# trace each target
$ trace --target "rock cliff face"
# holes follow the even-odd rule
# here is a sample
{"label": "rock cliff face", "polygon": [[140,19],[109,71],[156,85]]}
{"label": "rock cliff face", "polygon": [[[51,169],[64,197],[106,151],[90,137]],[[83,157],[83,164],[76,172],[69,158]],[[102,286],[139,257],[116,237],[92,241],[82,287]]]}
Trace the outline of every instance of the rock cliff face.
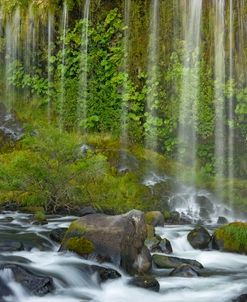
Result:
{"label": "rock cliff face", "polygon": [[102,261],[112,262],[122,268],[128,273],[132,275],[136,273],[146,273],[151,267],[151,258],[149,253],[144,245],[144,242],[147,236],[147,230],[144,215],[141,211],[134,210],[122,215],[112,216],[101,214],[93,214],[83,217],[72,223],[63,240],[60,250],[68,250],[73,251],[85,257],[93,256]]}
{"label": "rock cliff face", "polygon": [[12,113],[8,112],[4,104],[0,103],[0,147],[7,141],[18,141],[23,135],[23,129],[20,122],[17,120],[16,116]]}

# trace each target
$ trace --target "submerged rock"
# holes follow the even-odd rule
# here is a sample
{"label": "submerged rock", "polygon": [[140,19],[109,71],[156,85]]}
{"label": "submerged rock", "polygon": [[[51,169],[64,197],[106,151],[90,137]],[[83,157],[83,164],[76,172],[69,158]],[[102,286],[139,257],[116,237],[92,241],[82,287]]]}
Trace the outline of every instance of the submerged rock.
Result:
{"label": "submerged rock", "polygon": [[12,272],[14,280],[18,283],[22,285],[28,292],[34,295],[42,296],[47,294],[53,291],[54,287],[52,278],[44,276],[40,276],[33,273],[21,266],[14,264],[3,264],[5,265],[0,265],[0,269],[1,271],[5,270],[9,270]]}
{"label": "submerged rock", "polygon": [[91,273],[95,273],[95,271],[98,275],[98,278],[100,282],[101,283],[108,281],[106,280],[111,280],[120,278],[121,276],[121,274],[115,270],[110,268],[96,265],[93,265],[89,266],[89,271],[91,271]]}
{"label": "submerged rock", "polygon": [[165,222],[163,214],[159,211],[150,211],[152,212],[147,212],[145,215],[145,219],[147,224],[150,225],[151,225],[155,227],[159,226],[163,227],[164,226],[164,222]]}
{"label": "submerged rock", "polygon": [[247,302],[247,294],[244,294],[242,295],[237,298],[232,300],[232,302]]}
{"label": "submerged rock", "polygon": [[183,277],[187,278],[194,277],[198,277],[199,275],[199,274],[195,269],[195,268],[190,265],[186,264],[183,264],[173,270],[169,275],[171,276],[178,277]]}
{"label": "submerged rock", "polygon": [[[140,261],[147,252],[145,249],[144,242],[147,236],[147,230],[144,218],[144,214],[140,211],[134,210],[123,215],[112,216],[101,214],[93,214],[82,217],[71,224],[66,234],[59,251],[68,250],[75,252],[83,257],[94,256],[100,261],[106,261],[111,262],[118,266],[121,266],[124,270],[130,274],[141,273],[145,273],[150,266],[151,265],[147,265],[148,257],[146,257],[145,261]],[[145,263],[142,268],[138,265]]]}
{"label": "submerged rock", "polygon": [[228,224],[222,226],[215,231],[213,235],[212,246],[213,248],[221,251],[232,252],[243,254],[247,254],[247,223],[241,222],[235,222],[233,223]]}
{"label": "submerged rock", "polygon": [[69,228],[58,228],[53,230],[52,230],[49,236],[50,236],[50,238],[54,241],[58,243],[62,243],[62,241],[68,229]]}
{"label": "submerged rock", "polygon": [[138,276],[133,278],[129,281],[129,285],[130,285],[142,288],[156,292],[159,292],[160,288],[160,284],[159,283],[154,277],[148,276]]}
{"label": "submerged rock", "polygon": [[10,240],[12,239],[8,240],[4,239],[2,241],[1,239],[0,246],[0,252],[9,252],[22,251],[24,250],[24,246],[22,242],[18,241]]}
{"label": "submerged rock", "polygon": [[13,296],[13,294],[12,290],[8,287],[9,286],[4,283],[4,282],[0,277],[0,302],[7,301],[2,299],[5,297],[6,298],[10,296]]}
{"label": "submerged rock", "polygon": [[211,241],[211,237],[209,233],[205,228],[201,226],[198,226],[188,234],[187,238],[189,242],[194,249],[208,249]]}
{"label": "submerged rock", "polygon": [[169,269],[173,268],[177,268],[183,264],[188,264],[192,266],[192,267],[199,268],[199,269],[203,268],[202,264],[195,260],[181,258],[168,256],[164,255],[154,254],[152,257],[154,263],[158,268]]}

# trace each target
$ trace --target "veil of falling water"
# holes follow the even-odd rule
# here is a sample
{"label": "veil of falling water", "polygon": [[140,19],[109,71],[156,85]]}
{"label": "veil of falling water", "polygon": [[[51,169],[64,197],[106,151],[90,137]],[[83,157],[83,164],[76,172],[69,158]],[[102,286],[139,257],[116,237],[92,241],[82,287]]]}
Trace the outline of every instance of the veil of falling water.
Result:
{"label": "veil of falling water", "polygon": [[229,131],[228,142],[228,167],[229,189],[229,199],[232,200],[233,196],[233,188],[234,168],[234,135],[235,137],[234,128],[234,102],[232,93],[233,89],[233,82],[234,78],[233,73],[233,50],[234,44],[233,46],[234,30],[233,26],[234,22],[233,5],[233,0],[230,0],[229,5],[229,20],[230,18],[229,27],[229,69],[230,91],[230,98],[228,106]]}
{"label": "veil of falling water", "polygon": [[12,16],[8,16],[6,23],[6,31],[5,36],[6,34],[6,39],[5,68],[5,100],[8,110],[11,110],[15,99],[16,94],[13,88],[11,85],[9,78],[11,75],[15,73],[15,68],[17,68],[13,66],[18,58],[19,52],[18,53],[19,48],[21,23],[20,10],[18,7]]}
{"label": "veil of falling water", "polygon": [[[158,90],[158,68],[159,50],[158,52],[159,44],[159,12],[160,4],[159,0],[153,0],[151,4],[150,17],[149,40],[148,64],[147,71],[147,82],[148,90],[146,102],[147,122],[145,137],[145,145],[146,149],[157,150],[157,120],[157,110],[159,105]],[[155,161],[152,165],[156,166]]]}
{"label": "veil of falling water", "polygon": [[[124,77],[123,84],[122,101],[121,122],[121,144],[123,149],[127,149],[128,145],[128,104],[129,96],[128,83],[129,61],[129,50],[130,28],[130,18],[131,0],[125,0],[124,5],[124,27],[125,25],[124,34],[124,39],[123,43],[124,51],[124,58],[123,67]],[[124,161],[124,157],[122,160]]]}
{"label": "veil of falling water", "polygon": [[50,123],[51,119],[51,93],[52,79],[51,62],[52,50],[52,46],[54,38],[54,16],[52,12],[50,10],[48,13],[48,57],[47,59],[48,63],[47,67],[48,71],[48,120]]}
{"label": "veil of falling water", "polygon": [[84,134],[86,134],[86,130],[87,108],[87,98],[88,76],[88,30],[89,26],[90,4],[90,0],[85,1],[83,17],[84,21],[82,29],[81,61],[81,77],[80,81],[81,81],[79,92],[78,112],[78,116],[79,130],[81,127],[83,124],[82,129]]}
{"label": "veil of falling water", "polygon": [[62,61],[61,80],[61,86],[60,105],[60,109],[59,126],[60,130],[62,130],[64,122],[63,123],[64,116],[63,118],[64,112],[65,92],[65,74],[66,54],[66,37],[68,25],[68,9],[67,4],[68,3],[64,2],[63,9],[62,20],[61,24],[62,30]]}
{"label": "veil of falling water", "polygon": [[197,126],[198,97],[199,91],[199,62],[200,48],[201,34],[200,36],[201,28],[202,0],[190,0],[188,3],[188,15],[185,34],[185,44],[183,70],[183,76],[180,107],[179,118],[179,129],[178,138],[180,143],[178,153],[179,160],[182,164],[191,166],[193,175],[192,176],[194,179],[196,164],[197,142],[196,130]]}
{"label": "veil of falling water", "polygon": [[35,66],[35,61],[36,41],[36,36],[35,19],[33,10],[33,6],[34,5],[30,4],[27,15],[26,35],[25,44],[25,50],[24,59],[25,69],[27,73],[31,74],[32,72],[32,67]]}
{"label": "veil of falling water", "polygon": [[225,133],[226,135],[224,120],[225,116],[224,99],[224,88],[226,75],[225,64],[225,0],[219,0],[215,2],[215,66],[215,129],[215,159],[216,181],[216,186],[217,194],[220,196],[222,185],[222,179],[225,173]]}

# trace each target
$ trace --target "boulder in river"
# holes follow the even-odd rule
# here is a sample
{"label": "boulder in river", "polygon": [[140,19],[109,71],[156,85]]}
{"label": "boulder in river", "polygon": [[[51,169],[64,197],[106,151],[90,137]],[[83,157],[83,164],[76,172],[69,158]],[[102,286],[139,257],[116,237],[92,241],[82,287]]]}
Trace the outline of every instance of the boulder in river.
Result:
{"label": "boulder in river", "polygon": [[159,283],[154,277],[148,276],[138,276],[133,278],[129,281],[129,285],[131,285],[142,288],[156,292],[159,292],[160,288],[160,284]]}
{"label": "boulder in river", "polygon": [[188,264],[183,264],[173,270],[169,275],[175,277],[186,277],[184,278],[198,277],[199,275],[199,274],[195,268]]}
{"label": "boulder in river", "polygon": [[207,230],[203,227],[202,226],[198,226],[188,234],[187,238],[189,242],[194,249],[208,249],[211,241],[211,236]]}
{"label": "boulder in river", "polygon": [[0,265],[0,271],[10,270],[12,273],[13,277],[16,282],[20,284],[30,293],[34,295],[42,296],[51,292],[54,288],[53,282],[52,278],[45,276],[40,276],[33,273],[21,266],[16,264],[2,264],[4,265]]}
{"label": "boulder in river", "polygon": [[213,235],[212,246],[215,249],[222,251],[229,252],[233,252],[243,254],[247,254],[247,223],[243,222],[232,222],[234,223],[227,224],[222,226],[215,231]]}
{"label": "boulder in river", "polygon": [[147,212],[145,215],[145,219],[147,224],[154,226],[154,227],[161,226],[161,227],[164,226],[164,220],[165,222],[163,214],[159,211],[150,211],[152,212]]}
{"label": "boulder in river", "polygon": [[[74,252],[84,257],[93,256],[100,261],[106,261],[111,262],[118,266],[122,267],[127,273],[131,274],[147,272],[151,265],[151,257],[150,260],[150,264],[148,265],[148,259],[146,247],[144,246],[144,242],[147,236],[147,229],[144,217],[144,212],[133,210],[126,214],[113,216],[101,214],[93,214],[82,217],[71,224],[66,234],[61,246],[60,251],[69,250]],[[142,261],[145,254],[145,261]]]}
{"label": "boulder in river", "polygon": [[227,218],[226,218],[222,216],[220,216],[219,218],[218,216],[217,224],[227,224],[228,222]]}
{"label": "boulder in river", "polygon": [[183,264],[188,264],[192,266],[192,267],[199,268],[199,269],[203,268],[202,264],[195,260],[181,258],[168,256],[164,255],[154,254],[152,257],[154,264],[159,268],[167,269],[176,268]]}

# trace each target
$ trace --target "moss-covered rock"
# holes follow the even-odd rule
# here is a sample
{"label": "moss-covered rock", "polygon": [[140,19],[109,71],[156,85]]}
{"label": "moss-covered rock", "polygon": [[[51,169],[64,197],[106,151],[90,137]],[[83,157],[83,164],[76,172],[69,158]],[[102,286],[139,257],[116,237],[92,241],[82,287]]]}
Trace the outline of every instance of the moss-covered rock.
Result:
{"label": "moss-covered rock", "polygon": [[72,223],[66,233],[60,249],[60,251],[65,250],[69,250],[75,252],[81,256],[85,257],[91,255],[100,261],[109,262],[121,267],[130,274],[145,273],[150,270],[152,260],[149,252],[144,245],[144,242],[147,236],[146,226],[144,218],[144,213],[136,210],[134,210],[126,214],[113,216],[102,214],[93,214],[85,216]]}
{"label": "moss-covered rock", "polygon": [[155,230],[153,226],[148,224],[147,225],[146,227],[147,231],[147,238],[151,238],[155,237]]}
{"label": "moss-covered rock", "polygon": [[86,238],[82,237],[78,238],[76,237],[72,237],[66,241],[65,246],[67,250],[74,252],[81,256],[85,256],[89,255],[94,252],[94,246],[92,242]]}
{"label": "moss-covered rock", "polygon": [[164,218],[163,214],[159,211],[150,211],[152,212],[147,212],[145,215],[145,217],[146,223],[155,227],[158,226],[164,226]]}
{"label": "moss-covered rock", "polygon": [[214,248],[222,251],[239,253],[243,254],[247,254],[247,223],[241,222],[235,222],[223,226],[219,228],[214,232],[213,239],[213,246]]}
{"label": "moss-covered rock", "polygon": [[158,268],[169,269],[173,268],[177,268],[183,264],[188,264],[192,266],[192,267],[199,268],[199,269],[203,268],[202,264],[195,260],[180,258],[176,257],[172,257],[164,255],[154,254],[152,257],[153,261]]}

